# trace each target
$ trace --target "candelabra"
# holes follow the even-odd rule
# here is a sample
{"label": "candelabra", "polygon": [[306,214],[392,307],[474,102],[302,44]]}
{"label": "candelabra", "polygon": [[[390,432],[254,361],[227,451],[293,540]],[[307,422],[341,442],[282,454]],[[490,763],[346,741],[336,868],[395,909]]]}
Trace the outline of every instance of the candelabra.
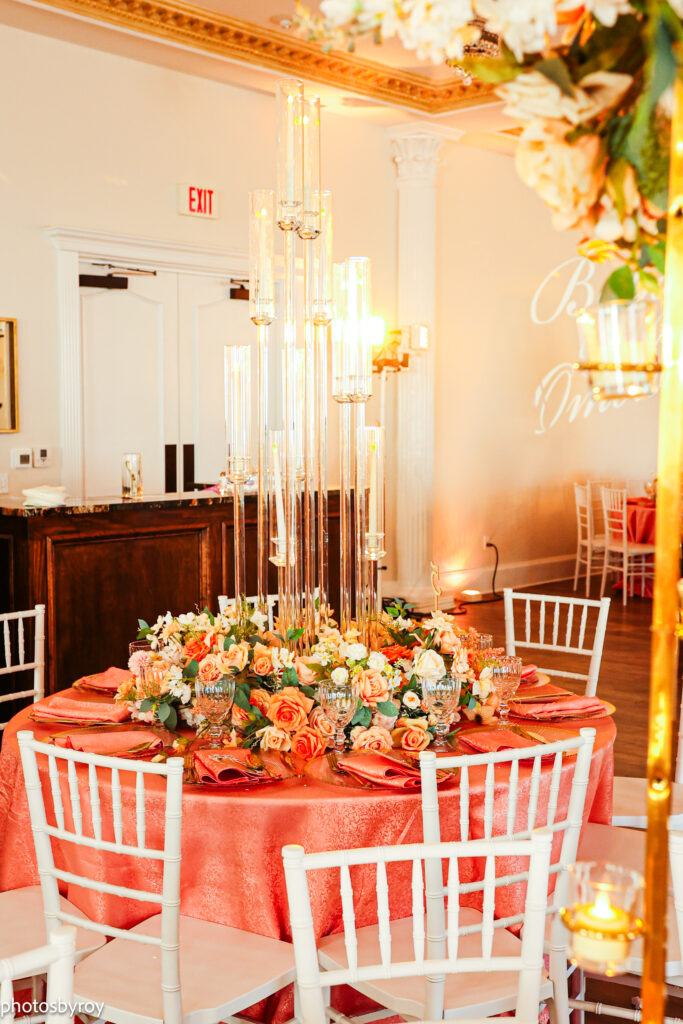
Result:
{"label": "candelabra", "polygon": [[[277,189],[250,193],[250,316],[258,330],[257,377],[258,490],[257,494],[258,602],[265,611],[269,562],[277,567],[280,629],[287,642],[309,649],[316,635],[316,593],[321,620],[329,615],[327,430],[328,342],[332,336],[333,364],[332,392],[340,410],[341,589],[339,622],[344,630],[351,628],[355,554],[355,619],[360,633],[369,636],[368,621],[378,619],[376,563],[383,541],[383,495],[380,500],[376,487],[383,486],[383,470],[377,463],[383,452],[383,439],[368,441],[365,425],[365,404],[371,395],[372,355],[369,259],[353,257],[334,269],[332,259],[332,195],[321,187],[320,100],[305,96],[300,81],[284,79],[277,87]],[[244,391],[237,395],[235,374],[229,373],[226,353],[226,410],[232,408],[228,422],[229,478],[235,488],[236,558],[236,593],[244,592],[243,478],[247,449],[241,450],[235,417],[242,416],[242,439],[248,436]],[[269,393],[269,328],[281,320],[281,379]],[[282,240],[282,301],[276,301],[275,262],[276,224]],[[297,306],[297,253],[301,254],[303,304]],[[281,423],[273,423],[272,405],[280,390]],[[249,365],[242,358],[241,382],[249,379]],[[367,502],[375,520],[368,523]]]}

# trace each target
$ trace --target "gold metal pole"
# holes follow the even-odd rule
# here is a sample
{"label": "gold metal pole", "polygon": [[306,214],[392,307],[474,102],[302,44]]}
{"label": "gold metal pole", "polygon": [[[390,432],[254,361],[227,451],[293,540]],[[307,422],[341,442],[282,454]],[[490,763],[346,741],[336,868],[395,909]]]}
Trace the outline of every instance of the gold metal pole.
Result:
{"label": "gold metal pole", "polygon": [[681,473],[683,458],[683,366],[681,361],[683,329],[683,80],[676,81],[672,133],[666,265],[662,382],[660,401],[655,573],[652,633],[648,758],[648,822],[645,881],[645,932],[642,989],[642,1018],[645,1024],[660,1024],[664,1019],[668,850],[667,824],[670,804],[672,764],[672,738],[677,688],[677,646],[676,628],[678,616],[677,582],[680,574],[679,550],[681,530]]}

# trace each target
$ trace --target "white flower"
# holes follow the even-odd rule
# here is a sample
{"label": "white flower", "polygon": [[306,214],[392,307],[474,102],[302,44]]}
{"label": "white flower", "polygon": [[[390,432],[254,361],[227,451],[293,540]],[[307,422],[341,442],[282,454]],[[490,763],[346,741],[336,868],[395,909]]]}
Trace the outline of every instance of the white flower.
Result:
{"label": "white flower", "polygon": [[446,673],[446,669],[443,657],[433,650],[427,649],[418,652],[414,660],[414,669],[415,673],[420,679],[435,680],[442,678]]}
{"label": "white flower", "polygon": [[367,657],[367,649],[362,643],[350,643],[343,641],[339,646],[339,655],[343,660],[354,661],[360,661]]}
{"label": "white flower", "polygon": [[281,647],[273,650],[273,667],[275,671],[282,671],[286,668],[290,667],[294,667],[294,663],[296,655],[294,651],[289,650],[288,648]]}
{"label": "white flower", "polygon": [[513,52],[518,61],[522,60],[525,53],[537,53],[543,50],[546,44],[547,36],[552,35],[557,29],[554,0],[476,0],[476,13],[487,21],[487,29],[502,36],[506,44]]}
{"label": "white flower", "polygon": [[368,667],[382,671],[386,669],[388,663],[385,655],[379,652],[371,652],[368,658]]}
{"label": "white flower", "polygon": [[400,629],[406,630],[411,628],[413,625],[413,621],[405,618],[399,615],[396,619],[393,620],[394,625]]}
{"label": "white flower", "polygon": [[562,119],[573,125],[592,119],[605,110],[615,107],[630,87],[633,78],[629,75],[607,72],[596,72],[586,75],[579,84],[574,86],[572,95],[566,95],[557,84],[538,71],[532,71],[520,75],[497,90],[498,95],[506,101],[504,114],[524,120],[547,119]]}
{"label": "white flower", "polygon": [[331,676],[332,681],[337,685],[342,685],[347,682],[349,675],[348,670],[343,667],[337,667],[332,671]]}
{"label": "white flower", "polygon": [[402,700],[403,704],[409,709],[414,710],[420,706],[420,696],[413,690],[407,690],[404,694]]}
{"label": "white flower", "polygon": [[[619,15],[632,13],[633,9],[627,0],[583,0],[583,5],[588,12],[594,15],[601,24],[611,28],[615,23]],[[557,6],[558,11],[575,10],[578,5],[575,0],[562,0]],[[678,5],[683,11],[683,3],[679,0],[670,1],[672,7],[675,11]],[[677,10],[680,17],[682,11]]]}
{"label": "white flower", "polygon": [[181,680],[172,682],[169,688],[169,692],[175,697],[179,698],[182,704],[188,704],[192,696],[191,686]]}
{"label": "white flower", "polygon": [[194,714],[190,707],[181,707],[179,711],[181,719],[189,726],[195,729],[205,721],[202,715]]}
{"label": "white flower", "polygon": [[259,631],[263,631],[267,623],[267,616],[262,612],[255,608],[250,617],[250,620]]}
{"label": "white flower", "polygon": [[468,671],[469,665],[466,649],[461,648],[453,655],[452,670],[455,673],[465,673]]}
{"label": "white flower", "polygon": [[474,680],[472,687],[473,695],[485,700],[490,695],[492,688],[492,667],[486,666],[481,672],[478,680]]}

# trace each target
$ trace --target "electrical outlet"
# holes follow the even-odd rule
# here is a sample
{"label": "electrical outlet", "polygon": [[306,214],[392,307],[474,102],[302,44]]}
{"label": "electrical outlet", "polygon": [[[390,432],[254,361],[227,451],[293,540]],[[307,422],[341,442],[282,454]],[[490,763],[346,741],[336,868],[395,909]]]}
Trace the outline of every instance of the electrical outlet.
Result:
{"label": "electrical outlet", "polygon": [[52,465],[52,449],[47,447],[35,447],[33,450],[33,465],[37,468],[45,468]]}
{"label": "electrical outlet", "polygon": [[9,492],[8,475],[7,473],[0,473],[0,494],[5,494]]}
{"label": "electrical outlet", "polygon": [[483,541],[482,546],[483,550],[486,550],[488,546],[490,538],[486,535],[485,534],[483,537]]}

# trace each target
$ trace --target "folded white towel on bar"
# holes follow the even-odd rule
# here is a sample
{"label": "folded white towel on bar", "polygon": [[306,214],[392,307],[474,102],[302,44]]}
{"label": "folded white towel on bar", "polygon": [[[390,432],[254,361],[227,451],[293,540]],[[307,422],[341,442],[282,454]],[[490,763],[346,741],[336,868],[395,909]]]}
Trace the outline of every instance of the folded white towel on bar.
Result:
{"label": "folded white towel on bar", "polygon": [[58,507],[64,505],[68,496],[67,488],[59,486],[42,485],[36,487],[24,489],[22,493],[26,499],[25,504],[40,507]]}

